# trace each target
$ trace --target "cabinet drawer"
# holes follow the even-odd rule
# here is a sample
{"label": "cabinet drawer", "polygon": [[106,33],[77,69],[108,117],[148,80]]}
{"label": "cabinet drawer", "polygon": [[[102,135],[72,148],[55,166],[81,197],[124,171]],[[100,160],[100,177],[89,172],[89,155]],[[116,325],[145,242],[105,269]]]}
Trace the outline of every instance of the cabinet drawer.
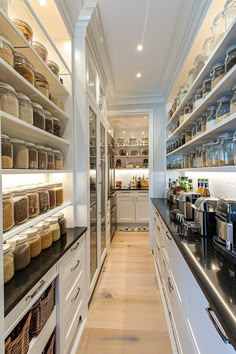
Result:
{"label": "cabinet drawer", "polygon": [[67,259],[67,261],[63,263],[62,267],[63,267],[62,273],[62,277],[63,287],[68,293],[73,286],[73,285],[76,281],[84,267],[84,250],[82,247],[80,250],[76,252],[75,256],[71,259]]}
{"label": "cabinet drawer", "polygon": [[64,354],[71,354],[71,348],[73,344],[75,338],[79,331],[79,329],[85,317],[84,305],[83,301],[81,301],[76,310],[74,316],[73,316],[66,322],[64,327],[65,329],[65,334],[64,339],[65,337],[65,350]]}
{"label": "cabinet drawer", "polygon": [[76,307],[82,299],[84,287],[85,287],[84,280],[84,275],[83,271],[81,271],[78,278],[77,279],[71,288],[71,289],[64,288],[63,299],[62,304],[63,302],[63,306],[65,317],[65,319],[72,316]]}

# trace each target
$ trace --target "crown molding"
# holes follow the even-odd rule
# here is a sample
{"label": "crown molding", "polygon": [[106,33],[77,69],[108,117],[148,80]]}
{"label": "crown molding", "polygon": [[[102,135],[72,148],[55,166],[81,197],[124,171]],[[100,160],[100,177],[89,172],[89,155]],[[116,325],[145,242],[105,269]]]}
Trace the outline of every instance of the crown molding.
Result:
{"label": "crown molding", "polygon": [[164,97],[159,95],[133,96],[125,96],[121,95],[123,96],[118,96],[112,97],[112,98],[109,102],[109,106],[128,105],[151,104],[158,104],[166,102]]}
{"label": "crown molding", "polygon": [[69,1],[59,0],[55,0],[58,9],[65,24],[67,29],[69,32],[71,36],[73,36],[75,28],[75,26],[79,16],[79,14],[84,5],[84,1],[82,0],[73,0]]}

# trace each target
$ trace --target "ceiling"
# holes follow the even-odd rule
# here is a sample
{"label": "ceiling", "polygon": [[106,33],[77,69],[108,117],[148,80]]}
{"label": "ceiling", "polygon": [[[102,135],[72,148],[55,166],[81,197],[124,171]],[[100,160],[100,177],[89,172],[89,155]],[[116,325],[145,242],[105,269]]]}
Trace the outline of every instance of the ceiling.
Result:
{"label": "ceiling", "polygon": [[133,130],[142,129],[148,129],[149,127],[149,119],[148,114],[146,115],[139,115],[135,114],[133,115],[121,115],[109,116],[109,122],[110,128],[115,129],[113,130],[128,129],[135,129]]}
{"label": "ceiling", "polygon": [[[202,18],[211,0],[118,0],[98,0],[98,4],[104,33],[111,71],[110,86],[114,96],[130,96],[134,97],[153,96],[165,96],[175,80],[178,71],[179,72],[189,49],[193,39],[193,35],[199,27]],[[138,52],[136,48],[141,40],[143,36],[143,52]],[[136,78],[138,71],[143,75],[140,79]],[[145,17],[147,21],[145,25]]]}

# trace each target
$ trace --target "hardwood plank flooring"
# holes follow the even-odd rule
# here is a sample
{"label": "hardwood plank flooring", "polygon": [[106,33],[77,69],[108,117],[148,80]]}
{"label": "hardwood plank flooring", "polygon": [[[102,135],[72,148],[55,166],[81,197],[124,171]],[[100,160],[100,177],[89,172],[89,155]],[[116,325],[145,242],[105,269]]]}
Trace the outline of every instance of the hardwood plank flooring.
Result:
{"label": "hardwood plank flooring", "polygon": [[149,250],[149,242],[148,233],[134,232],[135,233],[116,232],[108,255],[105,262],[90,305],[88,319],[76,354],[168,354],[172,353],[167,327],[156,278],[152,257]]}

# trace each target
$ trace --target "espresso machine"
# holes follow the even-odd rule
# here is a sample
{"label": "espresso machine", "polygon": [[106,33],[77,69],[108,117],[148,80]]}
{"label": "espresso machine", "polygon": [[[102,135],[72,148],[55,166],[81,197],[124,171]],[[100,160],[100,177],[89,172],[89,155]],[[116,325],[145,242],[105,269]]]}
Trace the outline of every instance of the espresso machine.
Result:
{"label": "espresso machine", "polygon": [[236,263],[236,200],[220,198],[217,204],[216,213],[216,235],[213,240],[213,244],[216,249],[225,257],[231,262]]}
{"label": "espresso machine", "polygon": [[194,204],[192,204],[192,208],[194,209],[194,222],[200,224],[201,231],[200,232],[201,236],[208,237],[212,237],[216,235],[216,223],[215,214],[217,206],[218,198],[208,197],[201,197],[196,200]]}
{"label": "espresso machine", "polygon": [[192,207],[192,204],[194,204],[196,200],[200,197],[200,193],[190,192],[181,192],[178,199],[179,201],[179,208],[180,212],[184,215],[184,219],[187,221],[193,221],[194,219],[194,211]]}

